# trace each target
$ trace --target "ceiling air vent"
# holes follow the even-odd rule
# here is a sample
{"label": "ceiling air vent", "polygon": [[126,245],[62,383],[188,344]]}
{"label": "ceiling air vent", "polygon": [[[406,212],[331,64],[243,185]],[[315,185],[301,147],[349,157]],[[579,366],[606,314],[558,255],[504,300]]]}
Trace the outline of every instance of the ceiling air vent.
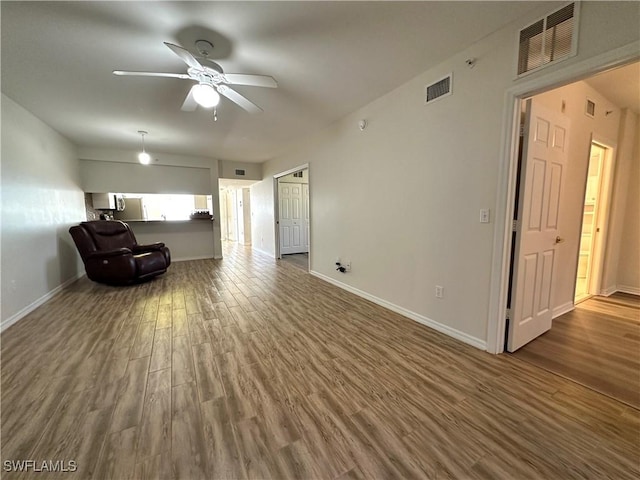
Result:
{"label": "ceiling air vent", "polygon": [[531,72],[556,61],[575,55],[577,50],[577,29],[576,31],[578,7],[577,3],[570,3],[538,21],[521,30],[519,34],[518,57],[518,76]]}
{"label": "ceiling air vent", "polygon": [[442,79],[426,87],[425,103],[430,103],[442,97],[446,96],[451,95],[452,91],[452,73]]}
{"label": "ceiling air vent", "polygon": [[235,169],[235,175],[238,176],[245,176],[245,170],[243,169]]}

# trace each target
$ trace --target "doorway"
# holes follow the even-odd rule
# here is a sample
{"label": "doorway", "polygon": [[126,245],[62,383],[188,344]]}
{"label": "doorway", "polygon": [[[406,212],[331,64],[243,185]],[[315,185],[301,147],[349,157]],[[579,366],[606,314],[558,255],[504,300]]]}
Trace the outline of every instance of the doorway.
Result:
{"label": "doorway", "polygon": [[[511,276],[507,297],[507,324],[504,339],[506,351],[513,352],[551,329],[554,319],[574,309],[576,304],[593,296],[616,291],[611,275],[604,279],[605,270],[613,271],[612,262],[605,263],[606,255],[612,258],[606,243],[619,243],[624,227],[620,214],[614,221],[617,227],[613,229],[609,218],[617,143],[621,130],[623,111],[631,108],[608,100],[608,90],[595,76],[531,96],[520,105],[518,111],[523,119],[515,197],[513,254],[511,261]],[[627,209],[626,193],[617,193],[617,208]],[[614,69],[600,76],[620,75]],[[620,82],[609,81],[614,87],[620,89]],[[630,153],[627,162],[637,162]],[[618,69],[638,68],[636,64]]]}
{"label": "doorway", "polygon": [[[518,224],[513,229],[517,240],[512,243],[512,267],[524,262],[540,268],[524,268],[532,282],[519,298],[516,285],[507,290],[508,317],[503,347],[520,359],[638,408],[638,383],[634,377],[639,365],[632,352],[638,352],[638,310],[640,303],[639,289],[625,287],[617,271],[626,259],[637,258],[637,232],[627,218],[637,216],[637,203],[629,192],[638,191],[639,176],[632,174],[640,162],[640,154],[631,152],[640,139],[637,127],[640,113],[639,76],[635,73],[628,82],[621,71],[638,72],[639,64],[633,64],[531,97],[532,103],[544,96],[558,112],[569,116],[567,173],[561,183],[570,184],[561,189],[560,202],[565,202],[553,246],[548,242],[542,255],[536,256],[522,250],[523,240],[531,226],[537,234],[556,224],[548,215],[551,197],[537,196],[527,191],[527,184],[551,185],[548,166],[542,165],[540,154],[528,155],[527,147],[539,137],[546,137],[545,143],[554,145],[554,120],[544,123],[545,113],[537,115],[530,102],[516,110],[525,120],[515,185],[515,213]],[[606,85],[611,85],[619,92],[628,89],[633,92],[628,104],[621,95],[614,105],[608,98]],[[511,338],[516,322],[522,322],[525,335],[516,342]],[[542,212],[545,222],[529,221],[523,212]],[[546,314],[546,325],[531,327],[538,312]],[[626,261],[637,266],[625,270],[640,278],[638,262]],[[551,266],[550,281],[545,273],[545,256]],[[547,298],[545,285],[550,287],[551,296]],[[543,198],[537,209],[535,198]],[[568,91],[575,85],[580,85],[575,92]],[[633,245],[625,238],[634,238]],[[529,316],[521,315],[523,309]]]}
{"label": "doorway", "polygon": [[611,155],[612,148],[593,141],[591,146],[583,209],[578,262],[574,303],[577,304],[588,299],[592,296],[600,293],[600,281],[603,252],[605,242],[601,235],[608,220],[606,208],[609,198],[606,186],[606,180],[610,177]]}
{"label": "doorway", "polygon": [[252,221],[250,187],[257,182],[254,181],[233,179],[219,179],[220,223],[222,242],[233,243],[237,243],[241,245],[248,246],[252,245],[251,230],[251,219]]}
{"label": "doorway", "polygon": [[274,176],[275,222],[275,232],[276,258],[287,261],[299,267],[304,267],[308,272],[310,265],[310,248],[311,242],[309,189],[310,185],[309,165],[305,165],[294,169],[286,171]]}

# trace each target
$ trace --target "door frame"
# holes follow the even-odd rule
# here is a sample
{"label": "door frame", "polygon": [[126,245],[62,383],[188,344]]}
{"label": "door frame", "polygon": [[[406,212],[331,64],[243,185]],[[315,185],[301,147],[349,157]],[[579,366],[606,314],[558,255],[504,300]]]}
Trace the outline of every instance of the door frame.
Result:
{"label": "door frame", "polygon": [[624,46],[579,62],[571,63],[566,66],[559,64],[555,68],[549,67],[534,78],[528,78],[506,90],[503,114],[501,141],[500,164],[498,175],[498,183],[491,274],[489,306],[489,315],[487,327],[487,351],[496,354],[504,352],[506,325],[506,315],[511,249],[512,225],[516,193],[519,129],[521,109],[521,100],[586,78],[602,72],[640,60],[640,40]]}
{"label": "door frame", "polygon": [[[279,216],[279,179],[283,177],[301,170],[307,169],[309,178],[309,196],[311,193],[311,176],[309,162],[302,165],[273,175],[274,206],[274,219],[275,259],[281,259],[282,257],[280,251],[280,239]],[[309,240],[309,264],[311,261],[311,243]],[[309,219],[311,216],[311,201],[309,198]],[[309,235],[311,235],[311,224],[310,227],[310,231]]]}

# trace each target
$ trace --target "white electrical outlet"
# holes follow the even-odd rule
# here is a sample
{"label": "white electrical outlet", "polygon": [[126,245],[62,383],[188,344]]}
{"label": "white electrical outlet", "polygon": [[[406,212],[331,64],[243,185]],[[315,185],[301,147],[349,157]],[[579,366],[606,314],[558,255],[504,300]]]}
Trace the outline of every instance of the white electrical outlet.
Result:
{"label": "white electrical outlet", "polygon": [[436,285],[435,288],[435,294],[436,298],[443,298],[444,292],[444,287],[442,286]]}
{"label": "white electrical outlet", "polygon": [[490,209],[481,209],[480,212],[480,223],[490,223]]}

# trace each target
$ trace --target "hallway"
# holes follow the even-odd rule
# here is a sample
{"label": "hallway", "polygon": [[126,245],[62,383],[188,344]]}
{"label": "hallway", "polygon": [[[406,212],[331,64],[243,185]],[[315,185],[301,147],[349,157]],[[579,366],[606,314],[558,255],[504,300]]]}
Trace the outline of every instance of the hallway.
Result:
{"label": "hallway", "polygon": [[555,319],[551,329],[513,354],[516,358],[521,359],[568,379],[572,380],[634,407],[640,410],[640,297],[622,293],[617,293],[609,297],[593,297],[577,305],[575,310]]}

